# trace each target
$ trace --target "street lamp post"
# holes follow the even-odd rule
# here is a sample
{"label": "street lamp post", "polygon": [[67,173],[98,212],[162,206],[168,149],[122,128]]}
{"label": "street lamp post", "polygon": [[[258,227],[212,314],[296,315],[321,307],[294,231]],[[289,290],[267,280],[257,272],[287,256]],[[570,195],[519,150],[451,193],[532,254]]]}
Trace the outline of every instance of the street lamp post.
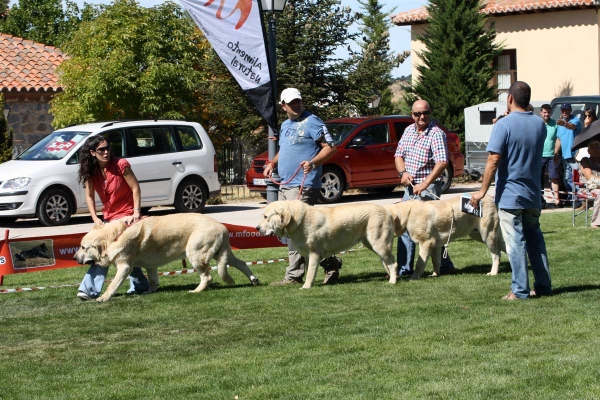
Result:
{"label": "street lamp post", "polygon": [[[280,12],[284,10],[286,4],[286,0],[261,0],[261,3],[263,12],[270,12],[270,18],[268,22],[269,32],[269,66],[273,96],[275,103],[275,115],[277,112],[277,92],[276,63],[275,34],[276,36],[276,25],[274,17],[274,12]],[[268,134],[268,159],[272,161],[277,153],[276,137],[273,130],[269,125]],[[278,186],[270,180],[267,180],[267,202],[270,203],[277,200],[278,194]],[[279,178],[274,171],[271,178],[277,182]]]}

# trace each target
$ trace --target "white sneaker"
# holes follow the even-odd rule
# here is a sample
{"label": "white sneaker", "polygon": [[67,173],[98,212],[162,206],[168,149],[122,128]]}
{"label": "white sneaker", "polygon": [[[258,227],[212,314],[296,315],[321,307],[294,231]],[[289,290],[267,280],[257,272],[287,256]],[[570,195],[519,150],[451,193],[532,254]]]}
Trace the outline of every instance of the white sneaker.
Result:
{"label": "white sneaker", "polygon": [[81,299],[82,300],[89,300],[93,297],[90,296],[86,293],[82,291],[79,291],[77,294],[77,298]]}

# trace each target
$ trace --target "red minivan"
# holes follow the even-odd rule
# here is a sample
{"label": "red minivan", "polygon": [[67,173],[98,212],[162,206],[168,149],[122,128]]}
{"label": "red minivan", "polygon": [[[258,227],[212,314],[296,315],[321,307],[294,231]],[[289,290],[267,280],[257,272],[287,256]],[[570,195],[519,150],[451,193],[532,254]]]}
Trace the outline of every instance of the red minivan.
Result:
{"label": "red minivan", "polygon": [[[322,203],[333,203],[338,201],[346,189],[361,188],[384,192],[391,192],[401,183],[396,170],[394,156],[398,142],[405,129],[415,121],[409,116],[392,115],[394,116],[359,117],[342,118],[326,121],[327,127],[332,136],[338,151],[323,167],[321,194],[318,201]],[[449,188],[453,177],[462,176],[464,172],[464,156],[461,152],[459,139],[457,135],[449,132],[445,127],[436,122],[439,127],[446,132],[448,148],[450,155],[450,162],[443,175],[443,192]],[[269,155],[265,151],[254,158],[250,168],[246,173],[247,187],[254,192],[259,192],[266,197],[266,183],[262,172]]]}

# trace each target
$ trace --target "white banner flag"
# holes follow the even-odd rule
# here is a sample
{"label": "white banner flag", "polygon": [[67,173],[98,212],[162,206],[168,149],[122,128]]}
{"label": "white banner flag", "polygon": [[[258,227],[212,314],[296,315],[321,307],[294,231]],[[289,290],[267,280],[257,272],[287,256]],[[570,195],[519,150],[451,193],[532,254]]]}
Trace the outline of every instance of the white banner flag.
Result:
{"label": "white banner flag", "polygon": [[256,106],[259,112],[267,122],[277,131],[275,111],[262,22],[258,0],[180,0],[183,5],[234,77]]}

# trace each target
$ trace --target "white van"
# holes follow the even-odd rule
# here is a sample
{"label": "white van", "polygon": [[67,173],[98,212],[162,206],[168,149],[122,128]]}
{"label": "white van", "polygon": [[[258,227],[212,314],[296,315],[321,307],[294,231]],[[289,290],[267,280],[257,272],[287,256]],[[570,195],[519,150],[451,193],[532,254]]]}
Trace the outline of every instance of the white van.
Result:
{"label": "white van", "polygon": [[[85,198],[85,189],[77,183],[79,150],[87,138],[94,135],[103,135],[110,144],[112,157],[127,157],[140,184],[142,199],[142,208],[164,205],[173,205],[178,212],[198,212],[203,209],[208,198],[219,196],[220,192],[215,149],[206,132],[200,124],[192,122],[160,120],[156,121],[115,121],[72,126],[55,131],[29,148],[16,159],[0,164],[0,222],[13,222],[18,218],[37,217],[43,225],[55,226],[67,223],[73,213],[88,213]],[[97,209],[101,210],[101,204],[97,198]]]}

